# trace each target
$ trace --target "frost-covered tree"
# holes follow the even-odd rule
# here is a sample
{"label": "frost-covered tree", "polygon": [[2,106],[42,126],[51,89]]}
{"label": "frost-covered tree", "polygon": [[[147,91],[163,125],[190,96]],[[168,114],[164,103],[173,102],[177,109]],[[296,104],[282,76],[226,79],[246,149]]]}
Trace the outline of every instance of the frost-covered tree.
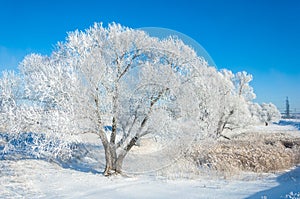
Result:
{"label": "frost-covered tree", "polygon": [[262,103],[261,106],[261,110],[260,115],[261,121],[265,122],[266,124],[272,122],[278,122],[280,120],[281,116],[280,112],[279,111],[275,105],[271,103]]}
{"label": "frost-covered tree", "polygon": [[12,122],[16,120],[17,116],[17,100],[19,93],[18,86],[19,88],[19,82],[20,80],[18,76],[16,76],[14,72],[5,71],[2,73],[2,77],[0,80],[0,106],[1,128],[1,132],[13,131],[17,131],[13,129],[17,127],[18,126]]}
{"label": "frost-covered tree", "polygon": [[[49,125],[43,125],[49,121],[50,117],[52,121],[59,118],[54,115],[51,115],[39,106],[37,106],[36,101],[29,100],[24,94],[24,82],[22,78],[14,73],[15,72],[4,71],[0,80],[0,119],[1,123],[0,130],[0,137],[5,143],[3,147],[2,154],[13,153],[14,150],[18,150],[18,153],[30,154],[33,157],[45,157],[46,154],[50,158],[55,157],[63,152],[63,151],[69,154],[71,153],[71,149],[67,147],[73,140],[68,137],[68,139],[61,139],[66,134],[54,134],[52,129],[48,129]],[[23,147],[28,144],[30,144],[28,151],[19,151],[22,150],[26,150]]]}
{"label": "frost-covered tree", "polygon": [[[212,117],[211,120],[215,122],[211,122],[214,126],[214,130],[216,137],[223,137],[228,138],[222,133],[226,129],[233,130],[233,129],[245,127],[251,123],[249,110],[248,103],[254,96],[253,89],[249,86],[252,76],[246,74],[245,72],[241,73],[234,74],[228,70],[224,69],[214,75],[214,81],[211,85],[207,87],[211,88],[207,91],[211,93],[208,102],[212,108],[210,112]],[[211,81],[207,83],[210,84]],[[252,96],[252,98],[249,97]]]}
{"label": "frost-covered tree", "polygon": [[264,103],[260,104],[256,103],[251,103],[249,107],[250,107],[251,116],[254,123],[263,123],[267,125],[268,123],[273,122],[277,122],[281,119],[281,115],[280,112],[274,104],[270,103]]}
{"label": "frost-covered tree", "polygon": [[253,124],[258,124],[262,122],[265,122],[263,121],[262,120],[262,119],[260,115],[262,111],[262,108],[260,104],[256,103],[250,103],[249,106],[249,110],[251,114],[251,119],[253,122]]}
{"label": "frost-covered tree", "polygon": [[[43,130],[75,134],[93,133],[99,136],[105,151],[106,168],[104,174],[121,173],[124,158],[134,145],[143,137],[149,134],[156,134],[161,137],[180,136],[180,123],[199,114],[198,107],[193,103],[197,99],[193,92],[192,74],[196,67],[201,67],[204,62],[192,49],[176,38],[169,38],[162,40],[148,36],[145,32],[126,28],[116,24],[112,24],[106,29],[100,24],[95,24],[95,26],[83,32],[76,31],[69,34],[66,42],[58,44],[58,49],[49,57],[34,54],[26,57],[20,66],[21,73],[24,80],[25,99],[43,110],[43,120],[37,122]],[[54,113],[55,117],[51,117]]]}
{"label": "frost-covered tree", "polygon": [[219,71],[216,68],[210,67],[204,64],[194,75],[193,81],[197,90],[200,115],[199,122],[203,125],[200,125],[209,137],[213,137],[217,138],[222,137],[228,138],[222,133],[227,129],[232,130],[238,128],[242,128],[252,123],[252,120],[249,107],[255,97],[253,89],[249,84],[253,77],[245,72],[239,72],[235,75],[229,70],[224,69]]}
{"label": "frost-covered tree", "polygon": [[247,74],[247,72],[245,71],[240,72],[236,73],[232,79],[232,80],[234,83],[236,91],[234,92],[236,92],[238,96],[242,96],[246,101],[251,101],[256,98],[256,96],[253,89],[249,84],[253,79],[253,77],[251,74]]}

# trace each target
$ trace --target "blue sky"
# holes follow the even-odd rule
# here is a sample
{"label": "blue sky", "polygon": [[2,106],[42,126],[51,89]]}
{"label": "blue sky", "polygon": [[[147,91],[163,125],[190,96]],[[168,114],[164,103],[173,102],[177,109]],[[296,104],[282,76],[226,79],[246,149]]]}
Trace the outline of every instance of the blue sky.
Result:
{"label": "blue sky", "polygon": [[292,110],[296,109],[300,112],[300,1],[294,0],[182,0],[175,0],[171,1],[157,0],[146,1],[138,0],[127,1],[123,0],[116,1],[110,0],[103,1],[97,0],[39,0],[24,1],[20,0],[0,0],[0,70],[9,69],[17,69],[17,64],[26,54],[34,52],[49,55],[58,41],[64,41],[67,32],[77,29],[83,30],[97,22],[102,22],[106,25],[111,22],[116,22],[133,28],[148,27],[161,27],[176,30],[189,36],[201,44],[211,56],[218,68],[227,68],[235,72],[245,70],[252,74],[254,78],[252,85],[257,95],[257,102],[273,102],[280,108],[284,108],[285,97],[289,97]]}

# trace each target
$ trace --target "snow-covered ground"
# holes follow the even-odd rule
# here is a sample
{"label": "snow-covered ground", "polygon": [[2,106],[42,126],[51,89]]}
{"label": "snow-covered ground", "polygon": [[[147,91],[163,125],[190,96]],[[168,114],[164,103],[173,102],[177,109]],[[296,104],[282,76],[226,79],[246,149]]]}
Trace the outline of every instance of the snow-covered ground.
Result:
{"label": "snow-covered ground", "polygon": [[200,198],[281,198],[289,198],[285,196],[291,193],[300,193],[300,167],[286,173],[279,175],[272,174],[259,176],[245,175],[243,179],[236,180],[220,179],[189,179],[167,180],[162,178],[150,176],[136,176],[124,177],[116,176],[107,178],[99,174],[88,173],[69,169],[64,169],[54,164],[39,160],[21,160],[17,161],[0,161],[0,166],[1,170],[0,177],[0,197],[3,198],[123,198]]}
{"label": "snow-covered ground", "polygon": [[[203,176],[199,176],[192,179],[170,179],[158,176],[145,174],[125,176],[113,176],[108,178],[92,170],[80,170],[77,168],[63,168],[57,164],[35,159],[25,159],[21,160],[0,160],[0,198],[118,198],[116,199],[136,198],[225,198],[300,198],[300,167],[296,167],[292,170],[277,174],[262,174],[244,173],[234,177],[222,178],[207,175]],[[256,127],[255,130],[265,132],[286,131],[284,132],[300,135],[300,131],[296,131],[295,127],[271,125],[266,127]]]}

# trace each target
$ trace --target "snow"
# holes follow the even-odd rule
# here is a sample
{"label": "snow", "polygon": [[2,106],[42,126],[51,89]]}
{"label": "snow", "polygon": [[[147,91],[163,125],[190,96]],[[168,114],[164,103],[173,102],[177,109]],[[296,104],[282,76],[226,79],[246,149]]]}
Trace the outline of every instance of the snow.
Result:
{"label": "snow", "polygon": [[[210,174],[197,176],[191,179],[185,178],[177,178],[171,179],[150,173],[126,176],[112,176],[108,178],[103,176],[102,173],[89,169],[84,170],[74,167],[64,168],[53,162],[49,162],[35,159],[23,159],[19,160],[0,160],[0,198],[100,198],[120,198],[124,199],[131,198],[170,198],[174,199],[185,198],[250,198],[300,198],[300,167],[296,167],[291,170],[285,172],[274,174],[265,174],[241,173],[237,176],[227,177],[218,177]],[[300,134],[293,126],[285,126],[271,125],[267,126],[255,127],[255,130],[268,133],[283,131],[294,134]],[[87,159],[86,161],[92,164],[97,164]]]}
{"label": "snow", "polygon": [[296,193],[300,193],[300,167],[297,168],[281,175],[267,174],[260,176],[253,176],[253,174],[244,174],[241,179],[209,179],[205,178],[193,179],[184,179],[170,180],[156,176],[145,176],[141,175],[128,177],[120,176],[104,177],[101,173],[96,174],[94,173],[77,171],[73,169],[65,169],[60,167],[55,164],[39,160],[28,160],[10,161],[4,160],[0,162],[1,171],[0,176],[0,198],[99,198],[175,198],[260,198],[264,196],[268,198],[275,198],[284,197],[291,192]]}
{"label": "snow", "polygon": [[284,132],[286,134],[299,137],[300,135],[300,120],[294,120],[280,120],[280,123],[270,124],[268,126],[262,125],[250,126],[246,128],[242,129],[237,129],[234,131],[226,130],[225,129],[224,134],[229,137],[243,133],[262,133],[266,134],[275,133],[280,133]]}

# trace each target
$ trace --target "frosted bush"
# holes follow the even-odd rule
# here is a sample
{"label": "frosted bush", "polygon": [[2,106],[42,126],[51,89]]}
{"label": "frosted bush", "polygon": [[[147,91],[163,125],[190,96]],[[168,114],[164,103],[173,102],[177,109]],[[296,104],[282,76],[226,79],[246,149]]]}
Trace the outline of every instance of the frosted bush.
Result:
{"label": "frosted bush", "polygon": [[73,137],[73,139],[70,138],[68,139],[56,136],[52,136],[44,134],[27,133],[13,134],[1,133],[0,136],[1,140],[4,140],[0,148],[0,159],[11,159],[15,160],[28,158],[32,158],[49,160],[62,163],[69,161],[73,158],[76,158],[86,153],[86,148],[77,141]]}

